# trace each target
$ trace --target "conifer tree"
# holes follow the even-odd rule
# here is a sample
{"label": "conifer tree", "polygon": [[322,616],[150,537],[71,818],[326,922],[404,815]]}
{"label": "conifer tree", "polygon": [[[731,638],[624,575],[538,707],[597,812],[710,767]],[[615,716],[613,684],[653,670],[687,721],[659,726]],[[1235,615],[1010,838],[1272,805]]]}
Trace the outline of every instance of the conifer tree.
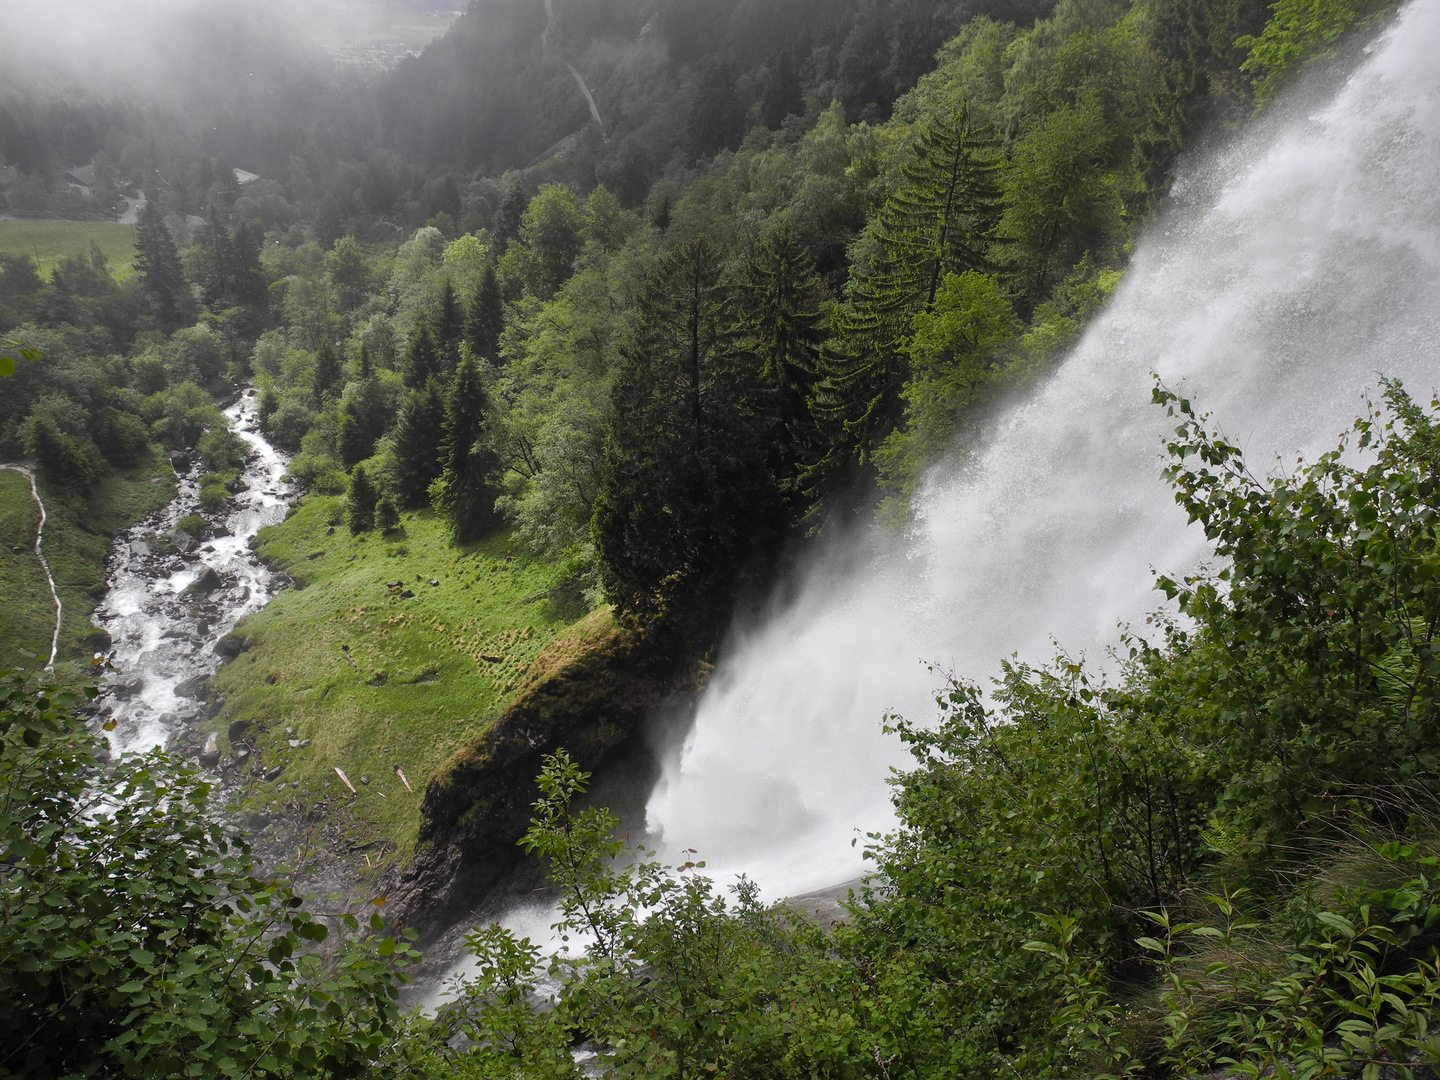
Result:
{"label": "conifer tree", "polygon": [[448,395],[443,443],[440,452],[443,471],[435,500],[436,508],[449,522],[453,539],[460,544],[475,540],[494,527],[498,520],[494,506],[497,493],[488,481],[498,463],[498,457],[489,446],[486,436],[487,395],[481,363],[467,347]]}
{"label": "conifer tree", "polygon": [[492,240],[497,258],[503,255],[511,242],[519,239],[521,221],[529,200],[520,181],[513,178],[507,185],[499,208],[496,214],[492,235]]}
{"label": "conifer tree", "polygon": [[864,462],[901,417],[901,391],[910,372],[904,350],[915,314],[931,309],[945,274],[995,270],[990,251],[1002,209],[999,175],[1001,160],[994,138],[972,124],[964,105],[951,115],[933,118],[920,129],[898,183],[877,215],[874,234],[876,253],[870,262],[853,268],[847,301],[836,313],[833,350],[826,358],[816,407],[827,426],[832,449],[826,464],[829,469],[857,460]]}
{"label": "conifer tree", "polygon": [[374,528],[376,507],[379,497],[379,493],[362,465],[357,464],[351,474],[346,510],[347,522],[350,532],[356,535]]}
{"label": "conifer tree", "polygon": [[446,278],[440,301],[435,313],[434,326],[434,335],[446,377],[453,375],[460,361],[460,347],[464,331],[465,315],[450,280]]}
{"label": "conifer tree", "polygon": [[400,520],[398,510],[392,497],[386,494],[377,501],[375,512],[375,526],[380,530],[387,533],[398,526]]}
{"label": "conifer tree", "polygon": [[493,265],[487,264],[479,277],[466,317],[464,329],[464,340],[476,357],[490,363],[498,361],[500,338],[504,328],[504,304]]}
{"label": "conifer tree", "polygon": [[140,213],[136,233],[136,266],[140,273],[143,288],[153,304],[157,320],[165,330],[174,330],[186,324],[192,312],[192,302],[177,247],[166,225],[157,200],[151,198]]}
{"label": "conifer tree", "polygon": [[411,391],[400,411],[394,435],[394,451],[396,462],[396,498],[401,507],[408,510],[428,505],[430,485],[441,475],[440,450],[446,419],[445,396],[437,379],[431,376],[421,388]]}
{"label": "conifer tree", "polygon": [[338,354],[327,336],[321,343],[318,353],[313,388],[317,405],[321,404],[324,398],[342,377],[341,365]]}
{"label": "conifer tree", "polygon": [[707,640],[726,617],[736,589],[755,583],[783,527],[783,506],[765,463],[765,419],[755,407],[759,378],[754,359],[736,332],[735,315],[716,248],[703,236],[684,244],[659,261],[638,301],[639,323],[634,340],[623,352],[612,393],[612,416],[603,451],[601,482],[592,524],[604,588],[623,616],[648,620],[663,616],[695,645]]}
{"label": "conifer tree", "polygon": [[412,329],[406,353],[404,379],[405,385],[413,390],[423,388],[428,380],[442,377],[442,363],[440,351],[429,324],[424,319],[417,319]]}
{"label": "conifer tree", "polygon": [[811,396],[819,371],[824,335],[822,304],[823,289],[810,254],[787,221],[776,227],[759,243],[742,268],[736,290],[743,340],[756,359],[764,391],[763,410],[775,423],[771,440],[771,471],[790,503],[798,509],[805,501],[799,486],[807,468],[814,465],[823,451],[823,438],[811,411]]}

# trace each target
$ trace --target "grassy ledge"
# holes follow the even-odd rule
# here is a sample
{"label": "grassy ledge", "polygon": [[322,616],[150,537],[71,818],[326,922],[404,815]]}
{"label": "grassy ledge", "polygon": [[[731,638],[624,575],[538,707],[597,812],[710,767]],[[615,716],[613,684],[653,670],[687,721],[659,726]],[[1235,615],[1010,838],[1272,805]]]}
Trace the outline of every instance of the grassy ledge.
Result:
{"label": "grassy ledge", "polygon": [[[426,511],[411,516],[388,535],[372,532],[353,537],[340,522],[343,500],[311,495],[283,523],[260,532],[258,553],[267,563],[290,574],[296,583],[236,628],[245,650],[219,670],[213,685],[226,703],[216,720],[223,749],[234,721],[250,722],[231,751],[251,745],[260,762],[248,770],[242,797],[249,812],[310,822],[330,853],[349,857],[357,874],[408,858],[414,847],[425,783],[457,749],[489,728],[547,642],[586,612],[582,604],[557,601],[565,569],[518,553],[506,531],[464,548],[451,545],[445,525]],[[333,770],[343,768],[358,793],[352,797]],[[285,771],[272,782],[260,778],[282,764]],[[413,790],[406,790],[394,767],[402,768]]]}

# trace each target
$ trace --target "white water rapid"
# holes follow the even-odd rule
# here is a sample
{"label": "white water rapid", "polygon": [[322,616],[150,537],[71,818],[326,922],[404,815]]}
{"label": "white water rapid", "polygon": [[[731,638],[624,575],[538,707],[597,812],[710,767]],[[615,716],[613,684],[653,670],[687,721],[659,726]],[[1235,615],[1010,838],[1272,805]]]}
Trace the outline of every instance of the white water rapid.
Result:
{"label": "white water rapid", "polygon": [[1332,99],[1304,110],[1300,103],[1210,161],[1191,165],[1177,187],[1181,208],[1146,237],[1121,288],[1059,371],[1026,401],[1000,418],[984,446],[930,475],[903,551],[880,561],[852,556],[813,567],[794,601],[748,632],[736,632],[700,704],[694,728],[649,801],[647,824],[672,862],[681,848],[696,847],[719,879],[744,870],[772,896],[797,895],[862,873],[857,835],[891,825],[886,772],[908,760],[880,723],[890,708],[919,721],[936,715],[932,696],[942,680],[922,660],[985,683],[1010,653],[1035,662],[1054,657],[1054,645],[1096,659],[1117,639],[1117,622],[1137,622],[1163,602],[1152,589],[1152,568],[1181,572],[1205,556],[1203,534],[1187,525],[1161,475],[1165,417],[1150,401],[1152,371],[1212,415],[1258,469],[1332,448],[1382,374],[1399,377],[1426,402],[1440,377],[1440,0],[1414,0]]}
{"label": "white water rapid", "polygon": [[240,478],[245,487],[235,494],[228,509],[210,518],[227,533],[193,545],[182,535],[180,544],[191,549],[168,555],[157,552],[155,537],[170,533],[182,517],[198,512],[200,464],[180,474],[178,496],[167,508],[119,536],[109,566],[109,591],[93,620],[112,635],[111,662],[117,670],[105,684],[98,703],[101,713],[117,723],[109,736],[114,752],[137,752],[164,745],[202,720],[201,683],[220,666],[214,647],[243,617],[262,608],[277,588],[276,576],[253,556],[248,544],[261,527],[283,521],[291,489],[282,479],[289,460],[254,430],[256,397],[244,394],[224,411],[233,428],[253,452]]}

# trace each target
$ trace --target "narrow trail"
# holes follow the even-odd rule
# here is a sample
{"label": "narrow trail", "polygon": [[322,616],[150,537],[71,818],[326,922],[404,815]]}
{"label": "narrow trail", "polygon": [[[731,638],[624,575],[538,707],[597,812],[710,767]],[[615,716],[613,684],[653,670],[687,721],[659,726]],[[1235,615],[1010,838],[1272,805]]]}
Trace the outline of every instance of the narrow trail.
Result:
{"label": "narrow trail", "polygon": [[63,608],[48,562],[43,551],[43,532],[47,517],[47,512],[43,501],[39,495],[33,470],[27,466],[11,463],[0,463],[0,470],[7,470],[19,473],[27,478],[30,485],[32,496],[40,512],[40,519],[37,529],[35,544],[35,553],[40,562],[45,573],[56,608],[55,628],[52,637],[52,646],[46,670],[53,668],[58,650],[58,638],[60,633]]}

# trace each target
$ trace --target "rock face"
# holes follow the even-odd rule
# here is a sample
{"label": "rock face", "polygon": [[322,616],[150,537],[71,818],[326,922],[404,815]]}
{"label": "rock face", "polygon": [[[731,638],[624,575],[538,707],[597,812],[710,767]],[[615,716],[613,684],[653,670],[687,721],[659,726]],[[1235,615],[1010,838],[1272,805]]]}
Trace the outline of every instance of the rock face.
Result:
{"label": "rock face", "polygon": [[537,657],[513,701],[489,731],[461,747],[429,783],[424,794],[418,852],[410,868],[390,889],[406,924],[418,928],[422,941],[457,919],[522,856],[516,842],[528,828],[542,756],[564,747],[587,772],[596,768],[634,733],[650,708],[691,683],[680,666],[637,631],[619,626],[608,609],[596,612],[553,639]]}

